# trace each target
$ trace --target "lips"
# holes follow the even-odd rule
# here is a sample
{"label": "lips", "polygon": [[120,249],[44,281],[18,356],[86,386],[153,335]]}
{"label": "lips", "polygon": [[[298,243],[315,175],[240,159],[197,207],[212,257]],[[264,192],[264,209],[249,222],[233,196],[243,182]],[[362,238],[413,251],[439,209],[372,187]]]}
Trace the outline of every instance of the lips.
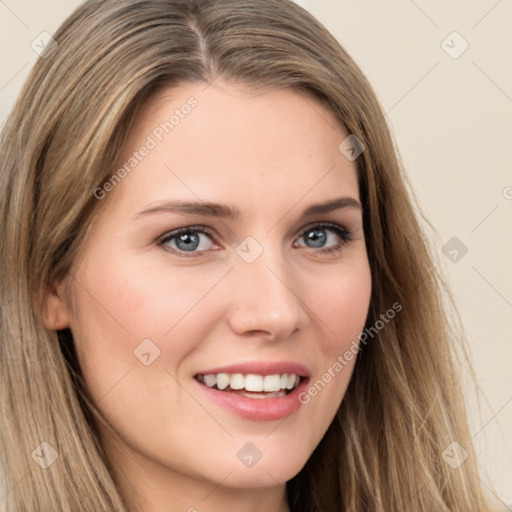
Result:
{"label": "lips", "polygon": [[302,364],[289,361],[282,362],[250,362],[206,369],[194,375],[194,379],[200,387],[212,400],[230,411],[249,419],[260,420],[266,420],[279,419],[290,414],[301,405],[298,399],[298,395],[309,379],[309,370]]}

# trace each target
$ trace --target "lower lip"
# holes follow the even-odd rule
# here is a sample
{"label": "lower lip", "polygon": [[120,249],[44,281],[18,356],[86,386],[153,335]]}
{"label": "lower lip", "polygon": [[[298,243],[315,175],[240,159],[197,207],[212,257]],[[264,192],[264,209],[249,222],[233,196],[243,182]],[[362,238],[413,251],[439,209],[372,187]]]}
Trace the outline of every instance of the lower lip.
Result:
{"label": "lower lip", "polygon": [[254,399],[242,396],[234,393],[217,390],[209,387],[193,379],[196,385],[213,401],[231,412],[248,419],[255,420],[266,421],[283,419],[291,414],[295,411],[302,405],[299,399],[299,395],[306,389],[308,380],[307,378],[302,378],[299,386],[283,397]]}

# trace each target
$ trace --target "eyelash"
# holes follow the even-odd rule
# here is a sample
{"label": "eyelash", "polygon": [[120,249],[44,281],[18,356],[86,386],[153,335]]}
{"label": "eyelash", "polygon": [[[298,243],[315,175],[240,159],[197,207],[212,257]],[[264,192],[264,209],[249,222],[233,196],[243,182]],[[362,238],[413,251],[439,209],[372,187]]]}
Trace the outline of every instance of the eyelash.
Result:
{"label": "eyelash", "polygon": [[[194,233],[206,234],[213,242],[217,244],[213,231],[207,227],[199,225],[200,226],[190,226],[179,228],[168,233],[157,240],[157,245],[181,257],[192,257],[203,256],[203,251],[190,251],[190,255],[185,251],[179,251],[165,246],[165,244],[182,234],[196,234]],[[321,248],[316,251],[325,254],[334,254],[339,252],[352,241],[352,232],[349,230],[337,224],[329,222],[322,222],[305,227],[299,237],[303,237],[306,233],[314,230],[318,228],[326,228],[334,232],[340,237],[341,241],[337,244],[331,247],[325,248]]]}

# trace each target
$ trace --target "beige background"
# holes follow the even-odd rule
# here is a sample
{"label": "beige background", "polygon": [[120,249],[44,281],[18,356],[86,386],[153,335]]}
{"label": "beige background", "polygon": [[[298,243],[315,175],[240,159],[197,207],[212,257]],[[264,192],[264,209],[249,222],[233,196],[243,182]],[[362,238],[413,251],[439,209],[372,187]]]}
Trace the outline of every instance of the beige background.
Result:
{"label": "beige background", "polygon": [[[371,0],[302,0],[298,2],[319,18],[346,48],[370,79],[384,108],[404,158],[420,206],[438,233],[430,233],[442,268],[449,278],[467,332],[473,361],[484,399],[479,413],[468,386],[472,433],[486,475],[483,479],[512,510],[512,342],[510,333],[512,325],[512,71],[510,52],[512,45],[512,2],[505,0],[444,1],[410,0],[384,1]],[[0,123],[4,121],[36,56],[30,44],[43,30],[52,34],[63,20],[80,2],[73,0],[0,0]],[[450,244],[445,252],[456,250],[458,259],[455,263],[442,253],[442,246],[454,237],[468,248],[466,255]],[[467,43],[469,48],[458,56]]]}

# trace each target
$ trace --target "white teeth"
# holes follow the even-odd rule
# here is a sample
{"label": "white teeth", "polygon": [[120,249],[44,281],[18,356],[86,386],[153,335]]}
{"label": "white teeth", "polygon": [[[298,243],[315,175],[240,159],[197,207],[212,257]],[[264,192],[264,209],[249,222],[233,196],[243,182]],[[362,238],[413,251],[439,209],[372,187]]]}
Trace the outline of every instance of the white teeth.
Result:
{"label": "white teeth", "polygon": [[217,380],[217,376],[213,374],[209,374],[204,376],[204,382],[208,387],[212,387],[216,384]]}
{"label": "white teeth", "polygon": [[231,389],[235,390],[239,390],[244,388],[245,384],[245,379],[244,375],[239,373],[240,374],[235,374],[231,375],[230,384]]}
{"label": "white teeth", "polygon": [[217,374],[198,375],[196,379],[211,388],[215,386],[220,390],[225,390],[228,386],[233,390],[243,390],[245,387],[245,391],[256,392],[275,393],[284,390],[291,390],[297,387],[300,381],[300,377],[295,374],[280,374],[266,375],[250,374],[244,375],[240,373],[234,374],[221,373]]}
{"label": "white teeth", "polygon": [[281,389],[280,384],[281,379],[279,375],[268,375],[263,378],[263,390],[266,392],[275,392],[280,390]]}
{"label": "white teeth", "polygon": [[259,392],[264,390],[263,383],[263,378],[261,375],[249,374],[245,376],[245,389],[248,391]]}
{"label": "white teeth", "polygon": [[288,379],[286,389],[293,389],[293,388],[295,385],[296,376],[294,374],[290,374],[289,376],[288,374]]}
{"label": "white teeth", "polygon": [[230,383],[230,377],[228,374],[224,373],[219,373],[221,374],[217,374],[217,385],[218,389],[222,390],[226,388]]}

